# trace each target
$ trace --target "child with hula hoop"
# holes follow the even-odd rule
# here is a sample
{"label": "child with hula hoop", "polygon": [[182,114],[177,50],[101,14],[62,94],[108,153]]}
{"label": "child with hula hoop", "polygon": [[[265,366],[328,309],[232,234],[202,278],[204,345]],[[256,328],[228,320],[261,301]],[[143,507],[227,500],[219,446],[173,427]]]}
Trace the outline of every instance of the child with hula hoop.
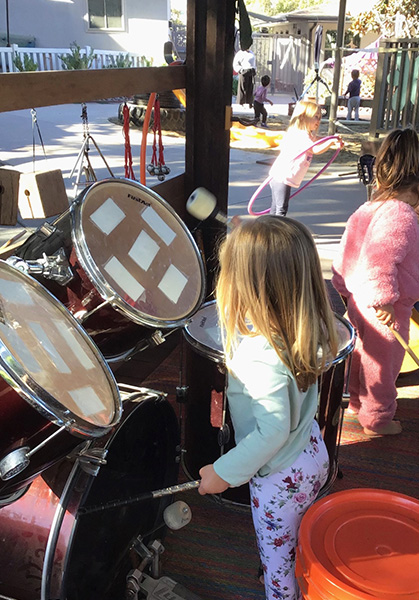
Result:
{"label": "child with hula hoop", "polygon": [[323,138],[316,135],[321,119],[321,108],[313,101],[299,101],[294,109],[289,126],[282,140],[280,153],[271,168],[269,174],[271,178],[270,183],[272,194],[272,202],[270,213],[281,216],[286,216],[292,188],[299,187],[310,165],[313,154],[322,154],[332,147],[343,147],[343,142],[340,136],[335,136],[325,139],[324,143],[315,143]]}

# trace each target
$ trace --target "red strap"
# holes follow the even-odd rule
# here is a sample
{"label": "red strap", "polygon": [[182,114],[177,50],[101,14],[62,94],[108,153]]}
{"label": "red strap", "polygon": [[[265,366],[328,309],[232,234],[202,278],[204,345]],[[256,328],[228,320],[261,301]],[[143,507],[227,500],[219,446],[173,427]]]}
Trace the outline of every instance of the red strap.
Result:
{"label": "red strap", "polygon": [[133,164],[131,147],[129,133],[129,124],[130,118],[129,109],[126,103],[124,103],[123,110],[123,133],[125,141],[125,176],[126,178],[135,180],[135,177],[133,169]]}

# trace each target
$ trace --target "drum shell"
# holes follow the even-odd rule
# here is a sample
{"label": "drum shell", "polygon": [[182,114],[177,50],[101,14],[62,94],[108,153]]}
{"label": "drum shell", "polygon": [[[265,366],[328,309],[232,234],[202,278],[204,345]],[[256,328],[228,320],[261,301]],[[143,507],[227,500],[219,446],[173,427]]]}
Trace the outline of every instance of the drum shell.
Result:
{"label": "drum shell", "polygon": [[0,547],[0,594],[24,600],[32,600],[40,597],[45,551],[48,537],[64,486],[70,485],[70,495],[66,513],[60,529],[51,569],[45,574],[50,584],[50,597],[62,600],[104,600],[124,597],[125,579],[130,570],[138,566],[140,559],[131,547],[136,537],[141,534],[145,543],[163,534],[162,513],[172,498],[154,499],[84,515],[78,513],[78,509],[105,504],[110,501],[123,501],[140,494],[172,485],[177,482],[179,439],[177,419],[169,402],[155,392],[147,392],[124,402],[123,420],[105,437],[90,443],[89,450],[107,449],[107,464],[101,467],[98,476],[90,475],[80,468],[72,473],[73,461],[65,460],[49,469],[36,479],[23,497],[0,511],[0,535],[3,542]]}
{"label": "drum shell", "polygon": [[[58,430],[57,426],[36,410],[0,377],[0,457],[4,456],[15,449],[26,446],[30,449],[35,448]],[[62,430],[51,442],[53,448],[48,444],[41,448],[31,456],[29,465],[21,473],[6,481],[0,480],[0,498],[5,498],[30,484],[38,474],[73,451],[78,445],[83,443],[83,439],[70,434]]]}

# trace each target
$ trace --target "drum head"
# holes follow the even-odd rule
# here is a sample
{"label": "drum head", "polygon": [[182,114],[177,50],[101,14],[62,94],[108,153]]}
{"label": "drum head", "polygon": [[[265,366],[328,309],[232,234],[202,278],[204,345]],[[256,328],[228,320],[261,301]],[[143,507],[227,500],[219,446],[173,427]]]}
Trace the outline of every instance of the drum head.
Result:
{"label": "drum head", "polygon": [[102,436],[120,419],[122,409],[118,390],[111,372],[96,347],[80,325],[58,300],[36,281],[0,260],[0,362],[1,374],[6,383],[43,415],[58,426],[65,426],[70,433],[93,436]]}
{"label": "drum head", "polygon": [[184,334],[186,339],[197,352],[206,357],[216,362],[220,363],[224,362],[224,353],[222,343],[221,333],[215,300],[204,304],[197,312],[184,329]]}
{"label": "drum head", "polygon": [[102,297],[135,322],[151,327],[172,327],[182,325],[200,306],[204,297],[204,268],[198,248],[185,225],[172,208],[160,196],[143,186],[130,180],[103,180],[90,187],[83,196],[72,205],[74,245],[82,267]]}

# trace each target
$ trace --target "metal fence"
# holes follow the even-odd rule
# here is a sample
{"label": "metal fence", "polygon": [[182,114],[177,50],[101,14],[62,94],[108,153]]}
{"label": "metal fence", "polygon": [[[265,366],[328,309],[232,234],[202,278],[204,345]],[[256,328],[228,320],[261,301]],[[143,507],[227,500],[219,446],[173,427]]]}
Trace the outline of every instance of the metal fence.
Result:
{"label": "metal fence", "polygon": [[[19,57],[23,63],[26,54],[36,65],[38,71],[64,70],[61,56],[71,54],[71,48],[38,48],[20,47],[14,44],[10,47],[0,47],[0,72],[14,72],[18,71],[15,64],[16,57]],[[93,50],[92,62],[89,68],[94,69],[108,68],[113,66],[117,66],[120,61],[127,63],[126,66],[139,67],[148,66],[145,57],[138,54],[106,50]],[[88,46],[80,49],[81,56],[89,56],[92,52],[91,48]]]}
{"label": "metal fence", "polygon": [[387,39],[380,42],[370,132],[370,137],[376,137],[391,129],[410,126],[417,130],[419,129],[419,39]]}
{"label": "metal fence", "polygon": [[271,76],[271,92],[290,92],[292,95],[296,89],[300,94],[304,85],[304,79],[309,69],[310,52],[311,44],[307,39],[288,36],[284,37],[279,34],[273,34],[253,33],[253,43],[252,50],[256,57],[257,71],[259,79],[264,74]]}

